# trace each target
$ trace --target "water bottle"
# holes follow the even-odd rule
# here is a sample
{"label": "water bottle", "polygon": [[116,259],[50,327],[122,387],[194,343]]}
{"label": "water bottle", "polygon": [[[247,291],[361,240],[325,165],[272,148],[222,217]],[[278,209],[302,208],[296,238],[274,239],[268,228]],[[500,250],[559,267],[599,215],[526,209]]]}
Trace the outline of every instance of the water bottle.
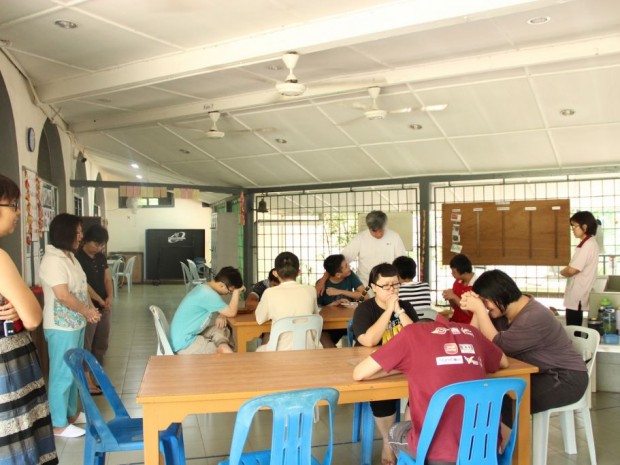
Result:
{"label": "water bottle", "polygon": [[616,322],[615,309],[612,307],[606,307],[603,314],[603,331],[605,335],[610,334],[616,334]]}

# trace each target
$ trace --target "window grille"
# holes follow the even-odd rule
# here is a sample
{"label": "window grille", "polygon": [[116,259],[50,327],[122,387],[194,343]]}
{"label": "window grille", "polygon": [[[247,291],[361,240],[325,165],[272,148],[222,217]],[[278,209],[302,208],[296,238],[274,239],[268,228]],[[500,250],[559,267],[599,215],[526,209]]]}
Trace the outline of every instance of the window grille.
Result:
{"label": "window grille", "polygon": [[[358,231],[358,222],[361,214],[363,218],[371,210],[383,210],[388,216],[388,229],[390,212],[412,212],[413,244],[405,244],[406,249],[413,250],[410,254],[417,262],[419,257],[418,242],[418,233],[419,218],[418,210],[419,200],[417,185],[407,186],[400,185],[377,188],[351,189],[336,191],[292,192],[267,192],[256,197],[254,216],[256,222],[255,267],[256,272],[255,281],[265,279],[274,262],[275,257],[282,251],[291,251],[299,257],[301,270],[301,282],[313,284],[324,274],[323,261],[328,255],[339,253]],[[257,212],[259,200],[265,200],[267,212]]]}

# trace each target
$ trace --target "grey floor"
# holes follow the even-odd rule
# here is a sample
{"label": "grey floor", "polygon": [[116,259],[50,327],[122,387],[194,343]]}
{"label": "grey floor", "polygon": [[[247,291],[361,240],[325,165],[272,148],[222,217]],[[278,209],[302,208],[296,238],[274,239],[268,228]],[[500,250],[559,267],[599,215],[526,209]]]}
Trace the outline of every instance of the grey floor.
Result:
{"label": "grey floor", "polygon": [[[170,319],[184,292],[184,285],[156,285],[134,285],[130,295],[125,287],[120,290],[113,309],[113,324],[109,351],[106,360],[105,368],[132,416],[141,417],[141,409],[135,400],[148,358],[156,352],[156,336],[151,314],[148,310],[148,305],[153,304],[159,305]],[[214,414],[210,415],[196,415],[186,418],[183,424],[187,463],[213,465],[224,459],[228,453],[235,418],[235,414]],[[599,465],[617,465],[620,461],[620,394],[600,392],[593,395],[592,419]],[[335,444],[333,465],[359,465],[360,444],[351,444],[351,427],[352,409],[350,405],[339,406],[335,422]],[[551,418],[548,465],[589,464],[589,457],[581,420],[577,417],[578,455],[564,454],[561,434],[557,418]],[[83,438],[71,439],[57,438],[56,445],[62,465],[83,465]],[[268,447],[270,439],[270,424],[268,412],[262,412],[249,438],[248,448],[255,450]],[[138,452],[108,454],[107,465],[143,463],[143,454]],[[319,423],[315,439],[317,444],[325,444],[326,424]],[[380,464],[380,442],[375,440],[373,463]],[[322,457],[322,448],[317,446],[317,454]],[[97,401],[105,408],[100,396]],[[323,423],[326,415],[321,415]]]}

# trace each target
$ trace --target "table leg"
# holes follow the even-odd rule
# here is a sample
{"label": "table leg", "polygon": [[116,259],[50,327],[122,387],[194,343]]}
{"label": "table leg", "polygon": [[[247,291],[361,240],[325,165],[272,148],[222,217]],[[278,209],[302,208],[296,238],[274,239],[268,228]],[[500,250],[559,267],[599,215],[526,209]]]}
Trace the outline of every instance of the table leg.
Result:
{"label": "table leg", "polygon": [[530,418],[531,400],[530,383],[531,379],[529,374],[518,377],[526,381],[526,388],[522,398],[518,415],[518,428],[516,441],[516,445],[513,456],[513,465],[530,465],[532,448],[531,443],[531,422]]}
{"label": "table leg", "polygon": [[237,328],[233,327],[233,337],[235,341],[237,352],[242,353],[247,352],[247,344],[248,340],[247,335],[244,331]]}
{"label": "table leg", "polygon": [[157,426],[155,406],[151,406],[143,405],[143,423],[144,445],[144,455],[145,465],[159,465],[159,433]]}

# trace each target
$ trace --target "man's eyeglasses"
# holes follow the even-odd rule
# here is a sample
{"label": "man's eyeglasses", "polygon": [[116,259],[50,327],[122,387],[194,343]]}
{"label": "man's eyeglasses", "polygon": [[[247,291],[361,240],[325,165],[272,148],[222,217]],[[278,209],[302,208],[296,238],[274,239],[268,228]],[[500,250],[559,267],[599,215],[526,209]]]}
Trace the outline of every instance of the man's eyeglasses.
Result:
{"label": "man's eyeglasses", "polygon": [[11,202],[13,203],[4,204],[0,204],[0,206],[9,207],[13,208],[15,212],[17,212],[19,208],[19,203],[17,202]]}
{"label": "man's eyeglasses", "polygon": [[399,289],[401,285],[400,283],[392,283],[380,285],[375,283],[374,285],[384,290],[395,289]]}

